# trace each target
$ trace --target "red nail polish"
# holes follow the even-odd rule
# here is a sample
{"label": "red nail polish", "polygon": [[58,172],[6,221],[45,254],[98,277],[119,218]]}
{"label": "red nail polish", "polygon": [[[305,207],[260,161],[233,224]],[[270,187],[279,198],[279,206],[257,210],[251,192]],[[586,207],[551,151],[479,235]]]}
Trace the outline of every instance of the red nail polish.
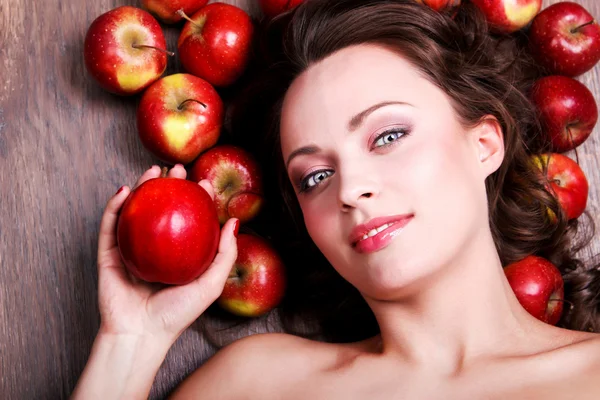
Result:
{"label": "red nail polish", "polygon": [[119,188],[115,195],[117,195],[122,192],[125,187],[126,186],[121,186],[123,187]]}
{"label": "red nail polish", "polygon": [[236,220],[234,228],[234,235],[237,239],[239,230],[240,225],[240,221],[238,220]]}

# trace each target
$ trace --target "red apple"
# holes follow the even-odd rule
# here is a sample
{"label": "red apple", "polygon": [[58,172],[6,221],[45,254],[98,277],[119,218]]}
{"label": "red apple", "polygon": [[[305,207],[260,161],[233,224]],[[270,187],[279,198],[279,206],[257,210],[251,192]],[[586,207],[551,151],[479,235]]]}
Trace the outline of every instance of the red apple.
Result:
{"label": "red apple", "polygon": [[562,276],[557,267],[549,261],[543,258],[535,256],[528,256],[521,260],[513,263],[504,268],[504,271],[509,283],[519,302],[530,314],[540,320],[549,324],[554,325],[559,321],[563,310],[564,294],[564,284]]}
{"label": "red apple", "polygon": [[586,207],[589,189],[588,181],[584,173],[577,163],[567,156],[557,153],[547,153],[533,156],[533,162],[540,171],[546,170],[546,177],[549,183],[549,189],[556,197],[566,215],[569,220],[577,218],[584,212]]}
{"label": "red apple", "polygon": [[158,18],[161,22],[168,24],[173,24],[183,20],[182,16],[178,12],[178,10],[182,10],[186,14],[191,15],[207,4],[209,0],[141,0],[142,7],[150,12]]}
{"label": "red apple", "polygon": [[238,256],[223,290],[217,301],[222,308],[236,315],[250,317],[256,317],[266,313],[278,305],[284,296],[286,285],[285,268],[278,254],[266,240],[253,235],[240,234],[237,240]]}
{"label": "red apple", "polygon": [[493,32],[506,34],[514,32],[526,26],[534,18],[541,8],[542,0],[471,0],[484,14]]}
{"label": "red apple", "polygon": [[166,284],[183,284],[188,283],[200,276],[211,264],[216,254],[220,237],[220,227],[213,201],[208,193],[199,185],[183,179],[161,177],[146,181],[133,191],[123,205],[118,222],[117,233],[119,250],[126,267],[134,276],[148,282],[158,282]]}
{"label": "red apple", "polygon": [[113,93],[121,95],[130,95],[140,92],[160,77],[166,69],[167,61],[167,53],[165,39],[159,23],[147,12],[139,8],[128,6],[122,6],[106,12],[94,20],[88,29],[84,42],[84,59],[87,70],[98,83],[105,89]]}
{"label": "red apple", "polygon": [[262,179],[258,164],[250,153],[239,147],[230,145],[221,145],[213,148],[204,153],[195,161],[190,170],[190,180],[197,182],[204,179],[209,180],[215,191],[215,201],[220,223],[224,224],[228,219],[234,217],[239,219],[242,224],[247,222],[254,218],[260,211],[263,203]]}
{"label": "red apple", "polygon": [[250,56],[254,27],[250,16],[241,8],[228,4],[216,2],[206,5],[193,15],[184,26],[178,40],[179,57],[183,68],[190,73],[206,80],[215,86],[222,87],[230,85],[236,81],[246,69]]}
{"label": "red apple", "polygon": [[534,19],[531,25],[529,33],[529,41],[532,53],[538,63],[544,67],[548,73],[573,77],[580,75],[589,70],[600,60],[600,27],[591,14],[580,4],[565,1],[554,4],[541,11]]}
{"label": "red apple", "polygon": [[260,7],[267,18],[271,19],[280,14],[294,8],[303,2],[305,0],[259,0]]}
{"label": "red apple", "polygon": [[163,77],[148,88],[141,97],[137,112],[137,124],[140,140],[147,149],[157,157],[166,162],[172,164],[179,163],[186,164],[192,161],[202,152],[215,145],[219,138],[224,116],[224,105],[217,91],[206,81],[193,75],[180,73]]}
{"label": "red apple", "polygon": [[545,134],[552,145],[552,150],[561,153],[571,150],[583,143],[591,134],[598,119],[598,109],[593,95],[585,85],[574,79],[564,76],[554,75],[541,78],[535,82],[531,90],[531,98],[540,113],[540,118]]}
{"label": "red apple", "polygon": [[453,10],[459,7],[461,3],[461,0],[417,0],[417,2],[422,3],[439,12],[443,12],[449,10]]}

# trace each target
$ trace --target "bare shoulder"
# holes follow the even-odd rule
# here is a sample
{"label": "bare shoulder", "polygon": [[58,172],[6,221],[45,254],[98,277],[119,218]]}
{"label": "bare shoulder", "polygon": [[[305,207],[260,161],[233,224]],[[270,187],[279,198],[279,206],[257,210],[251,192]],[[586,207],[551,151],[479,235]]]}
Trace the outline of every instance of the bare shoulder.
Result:
{"label": "bare shoulder", "polygon": [[277,397],[282,388],[289,387],[310,374],[330,357],[331,345],[283,333],[265,333],[252,335],[236,341],[220,350],[185,380],[172,395],[171,399],[193,399],[197,398],[218,400],[233,399],[265,399]]}
{"label": "bare shoulder", "polygon": [[561,382],[560,376],[564,378],[562,381],[567,382],[571,395],[577,395],[579,399],[596,399],[600,398],[600,358],[600,334],[584,332],[578,332],[573,338],[571,342],[550,352],[543,356],[543,362],[537,366],[543,366],[538,371],[547,373],[546,377],[554,377],[556,383]]}

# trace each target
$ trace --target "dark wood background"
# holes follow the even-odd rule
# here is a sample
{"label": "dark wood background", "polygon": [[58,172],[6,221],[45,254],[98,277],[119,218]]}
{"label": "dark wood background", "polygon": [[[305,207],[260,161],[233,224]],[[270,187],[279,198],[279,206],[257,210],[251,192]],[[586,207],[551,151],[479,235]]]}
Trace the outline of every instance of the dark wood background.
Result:
{"label": "dark wood background", "polygon": [[[139,97],[123,98],[112,95],[99,88],[86,72],[83,60],[83,40],[89,24],[102,13],[121,5],[140,5],[134,0],[66,1],[0,0],[0,376],[0,399],[61,399],[70,395],[85,364],[98,327],[96,257],[99,221],[106,201],[122,184],[132,185],[142,172],[157,161],[144,150],[137,137],[135,122],[136,107]],[[199,328],[191,327],[171,349],[157,377],[150,397],[162,398],[216,350],[204,340]],[[580,162],[590,181],[589,209],[599,224],[600,189],[599,128],[579,150]],[[600,99],[600,65],[580,78]],[[255,16],[259,15],[257,0],[229,0]],[[174,51],[180,27],[165,27],[168,47]],[[600,3],[594,0],[576,0],[596,16],[600,18]],[[599,238],[581,255],[585,258],[600,251]],[[242,334],[252,334],[263,329],[259,321],[243,329]],[[172,57],[165,74],[180,71],[177,58]],[[544,6],[558,1],[546,0]]]}

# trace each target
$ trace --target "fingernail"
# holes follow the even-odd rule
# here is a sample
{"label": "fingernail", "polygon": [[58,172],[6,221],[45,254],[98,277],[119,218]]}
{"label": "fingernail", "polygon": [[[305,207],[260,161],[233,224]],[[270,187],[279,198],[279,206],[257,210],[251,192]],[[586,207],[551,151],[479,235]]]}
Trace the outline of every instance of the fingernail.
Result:
{"label": "fingernail", "polygon": [[125,187],[126,186],[123,186],[119,188],[115,195],[117,195],[122,192]]}
{"label": "fingernail", "polygon": [[183,168],[183,165],[179,163],[175,165],[174,168],[176,167],[180,167]]}
{"label": "fingernail", "polygon": [[239,230],[240,224],[240,223],[239,219],[237,220],[236,220],[234,228],[234,235],[237,239]]}

